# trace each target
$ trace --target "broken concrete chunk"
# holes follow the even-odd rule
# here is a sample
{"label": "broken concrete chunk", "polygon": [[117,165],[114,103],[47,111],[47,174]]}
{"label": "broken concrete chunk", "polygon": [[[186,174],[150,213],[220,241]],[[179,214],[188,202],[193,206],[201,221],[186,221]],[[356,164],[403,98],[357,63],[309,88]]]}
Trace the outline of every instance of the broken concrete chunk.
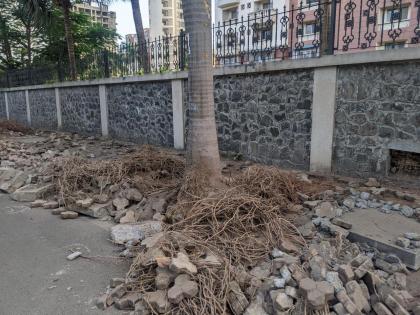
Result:
{"label": "broken concrete chunk", "polygon": [[340,265],[338,271],[340,278],[343,282],[344,283],[346,283],[354,279],[354,273],[352,267],[349,265]]}
{"label": "broken concrete chunk", "polygon": [[37,200],[36,200],[32,202],[31,201],[30,207],[33,208],[39,208],[43,207],[43,205],[48,201],[40,199],[39,199]]}
{"label": "broken concrete chunk", "polygon": [[324,309],[326,302],[325,295],[319,290],[315,289],[315,290],[310,291],[307,296],[307,299],[309,307],[313,310],[320,310]]}
{"label": "broken concrete chunk", "polygon": [[347,293],[346,290],[340,290],[336,295],[337,298],[339,302],[341,302],[344,307],[346,310],[350,315],[362,315],[362,313],[350,298]]}
{"label": "broken concrete chunk", "polygon": [[394,243],[398,246],[404,248],[409,248],[410,246],[410,240],[404,237],[397,237],[397,241]]}
{"label": "broken concrete chunk", "polygon": [[65,212],[61,212],[60,215],[62,219],[76,219],[78,217],[78,213],[77,212],[69,211],[63,211]]}
{"label": "broken concrete chunk", "polygon": [[138,293],[130,293],[115,301],[115,308],[117,308],[119,310],[133,310],[135,309],[135,305],[138,301],[142,299],[142,294]]}
{"label": "broken concrete chunk", "polygon": [[286,294],[287,293],[279,292],[274,302],[274,306],[277,311],[283,312],[288,310],[293,307],[294,303],[293,304],[293,299]]}
{"label": "broken concrete chunk", "polygon": [[326,281],[316,282],[316,290],[320,291],[324,296],[327,302],[333,299],[334,297],[334,287]]}
{"label": "broken concrete chunk", "polygon": [[169,311],[170,307],[170,304],[167,298],[167,292],[162,290],[158,290],[155,292],[149,292],[145,293],[144,298],[145,300],[153,309],[154,310],[160,314],[163,314]]}
{"label": "broken concrete chunk", "polygon": [[160,290],[165,290],[169,288],[171,283],[174,281],[176,274],[172,272],[165,268],[158,267],[156,270],[157,275],[155,279],[155,284],[157,289]]}
{"label": "broken concrete chunk", "polygon": [[125,198],[117,198],[112,201],[113,206],[115,207],[117,211],[121,211],[128,207],[129,205],[129,201]]}
{"label": "broken concrete chunk", "polygon": [[310,278],[303,278],[299,283],[299,288],[301,291],[303,296],[306,298],[309,293],[310,292],[316,289],[316,282]]}
{"label": "broken concrete chunk", "polygon": [[92,198],[87,198],[85,199],[76,201],[76,206],[87,209],[88,208],[92,205],[94,201],[93,200]]}
{"label": "broken concrete chunk", "polygon": [[124,244],[129,241],[132,240],[142,240],[146,237],[144,233],[141,225],[132,225],[120,224],[111,228],[111,238],[115,243],[120,244]]}
{"label": "broken concrete chunk", "polygon": [[341,227],[348,230],[352,229],[352,224],[346,222],[342,220],[337,218],[333,218],[331,221],[333,224]]}
{"label": "broken concrete chunk", "polygon": [[40,199],[49,193],[53,191],[54,187],[52,184],[48,184],[44,185],[40,184],[29,184],[18,189],[13,193],[11,194],[11,198],[16,201],[25,202],[32,202],[38,199]]}
{"label": "broken concrete chunk", "polygon": [[46,209],[57,209],[59,207],[59,203],[56,201],[48,201],[43,204],[43,208]]}
{"label": "broken concrete chunk", "polygon": [[404,237],[407,239],[414,241],[420,241],[420,235],[419,233],[415,233],[409,232],[408,233],[404,233]]}
{"label": "broken concrete chunk", "polygon": [[135,215],[134,211],[130,210],[128,210],[122,218],[120,218],[119,222],[120,224],[124,224],[135,223],[137,221]]}
{"label": "broken concrete chunk", "polygon": [[393,313],[382,303],[377,303],[373,305],[373,309],[377,315],[393,315]]}
{"label": "broken concrete chunk", "polygon": [[172,271],[179,274],[180,273],[187,273],[196,274],[197,272],[197,267],[193,264],[190,262],[189,257],[185,254],[181,252],[177,253],[177,257],[173,258],[169,267],[171,271]]}
{"label": "broken concrete chunk", "polygon": [[245,311],[243,315],[268,315],[263,306],[264,301],[264,297],[260,294],[257,294],[256,298],[251,303]]}
{"label": "broken concrete chunk", "polygon": [[124,197],[130,201],[132,201],[139,202],[143,200],[143,195],[135,188],[131,188],[123,192]]}
{"label": "broken concrete chunk", "polygon": [[364,310],[367,313],[369,313],[371,309],[369,302],[365,297],[361,288],[359,284],[354,280],[352,280],[347,283],[345,287],[348,295],[360,311]]}
{"label": "broken concrete chunk", "polygon": [[409,313],[404,307],[399,304],[393,296],[389,295],[388,295],[383,302],[393,313],[395,315],[409,315]]}
{"label": "broken concrete chunk", "polygon": [[337,216],[338,214],[335,208],[331,203],[332,202],[322,202],[322,203],[315,207],[315,214],[319,217],[326,217],[331,219]]}
{"label": "broken concrete chunk", "polygon": [[68,211],[63,207],[61,208],[54,209],[50,212],[54,215],[61,215],[61,213]]}
{"label": "broken concrete chunk", "polygon": [[190,280],[190,276],[186,274],[183,274],[178,276],[175,280],[175,284],[168,292],[168,301],[174,304],[179,304],[183,299],[188,298],[192,298],[198,294],[198,284],[195,282]]}
{"label": "broken concrete chunk", "polygon": [[104,204],[108,202],[109,198],[106,194],[97,194],[99,195],[94,195],[93,198],[92,198],[95,203]]}

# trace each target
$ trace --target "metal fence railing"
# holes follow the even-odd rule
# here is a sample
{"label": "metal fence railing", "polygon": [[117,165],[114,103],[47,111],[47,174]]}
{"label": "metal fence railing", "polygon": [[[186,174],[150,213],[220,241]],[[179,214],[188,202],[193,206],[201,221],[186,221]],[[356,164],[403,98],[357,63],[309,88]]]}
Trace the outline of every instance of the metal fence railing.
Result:
{"label": "metal fence railing", "polygon": [[338,54],[368,50],[393,49],[420,45],[420,0],[336,0],[321,2],[315,0],[295,1],[291,0],[290,6],[279,9],[267,9],[234,19],[219,22],[213,26],[213,41],[214,61],[215,65],[237,64],[255,62],[273,59],[295,59],[317,57],[324,54]]}
{"label": "metal fence railing", "polygon": [[[215,66],[226,66],[232,64],[244,64],[273,60],[313,58],[328,54],[343,54],[369,50],[384,50],[420,46],[420,0],[327,0],[323,3],[318,0],[290,0],[290,4],[280,9],[267,9],[213,24],[213,60]],[[184,70],[188,67],[189,36],[182,31],[179,36],[160,37],[141,45],[124,45],[94,52],[86,56],[77,56],[77,80],[139,75],[149,73]],[[68,64],[63,63],[23,69],[6,71],[0,78],[0,87],[9,87],[30,85],[69,80]],[[242,12],[238,6],[237,13]]]}

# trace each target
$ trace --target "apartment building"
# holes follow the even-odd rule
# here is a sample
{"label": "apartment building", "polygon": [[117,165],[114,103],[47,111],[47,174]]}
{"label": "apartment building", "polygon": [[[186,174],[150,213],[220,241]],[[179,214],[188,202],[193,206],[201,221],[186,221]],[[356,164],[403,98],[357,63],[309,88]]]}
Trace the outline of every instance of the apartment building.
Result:
{"label": "apartment building", "polygon": [[244,62],[252,60],[257,61],[265,58],[265,53],[269,54],[278,52],[272,50],[269,46],[286,46],[288,42],[288,24],[283,22],[277,18],[282,14],[286,14],[289,9],[289,0],[216,0],[215,15],[215,21],[213,33],[213,39],[214,43],[213,48],[216,58],[216,63],[220,63],[220,57],[223,57],[223,63],[238,62],[238,55],[240,58],[239,62]]}
{"label": "apartment building", "polygon": [[185,30],[185,25],[183,12],[182,7],[182,0],[149,0],[150,36],[151,40],[160,36],[166,36],[170,35],[177,36],[181,30]]}
{"label": "apartment building", "polygon": [[[138,41],[137,34],[128,34],[125,36],[125,40],[126,44],[134,45],[138,43]],[[145,40],[148,41],[150,40],[150,29],[148,28],[144,28]]]}
{"label": "apartment building", "polygon": [[245,21],[249,16],[253,16],[256,14],[268,13],[268,10],[275,11],[283,11],[285,7],[288,11],[289,1],[287,0],[216,0],[215,17],[215,24],[222,23],[224,21],[228,21],[232,19],[239,19],[244,18]]}
{"label": "apartment building", "polygon": [[116,13],[109,10],[107,5],[99,4],[95,2],[91,2],[89,3],[75,3],[72,9],[75,12],[83,13],[91,17],[92,21],[103,25],[104,27],[116,30]]}

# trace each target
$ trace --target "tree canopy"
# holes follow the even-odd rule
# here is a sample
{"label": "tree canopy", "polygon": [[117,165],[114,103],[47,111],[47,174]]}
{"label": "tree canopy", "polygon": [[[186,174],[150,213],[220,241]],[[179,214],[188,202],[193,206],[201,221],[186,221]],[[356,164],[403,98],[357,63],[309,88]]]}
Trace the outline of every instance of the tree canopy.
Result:
{"label": "tree canopy", "polygon": [[[0,70],[25,68],[23,67],[50,64],[57,64],[57,62],[67,63],[68,59],[63,12],[50,0],[2,0],[0,4]],[[83,60],[84,57],[91,56],[97,51],[115,45],[118,35],[115,30],[106,28],[98,23],[94,23],[89,16],[82,13],[70,12],[71,30],[73,34],[75,54],[78,60]]]}

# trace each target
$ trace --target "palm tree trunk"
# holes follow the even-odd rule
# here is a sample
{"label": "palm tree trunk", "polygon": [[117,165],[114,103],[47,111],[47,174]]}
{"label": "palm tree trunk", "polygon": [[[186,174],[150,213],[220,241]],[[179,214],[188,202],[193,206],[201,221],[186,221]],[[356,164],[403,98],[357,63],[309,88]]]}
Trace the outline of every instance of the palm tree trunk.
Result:
{"label": "palm tree trunk", "polygon": [[63,11],[64,23],[65,33],[67,44],[69,63],[70,76],[71,80],[76,80],[77,78],[77,72],[76,65],[75,52],[74,41],[72,32],[71,27],[70,12],[71,4],[69,0],[61,0],[61,7]]}
{"label": "palm tree trunk", "polygon": [[214,90],[212,60],[211,14],[210,0],[183,0],[183,6],[187,32],[189,33],[190,43],[189,68],[189,102],[190,124],[190,132],[188,136],[188,160],[190,168],[202,170],[208,176],[210,182],[219,179],[221,175],[220,162],[215,118],[214,99]]}
{"label": "palm tree trunk", "polygon": [[140,59],[141,66],[143,66],[145,72],[148,72],[148,56],[146,44],[146,40],[142,21],[142,17],[139,2],[139,0],[131,0],[131,4],[133,16],[138,42],[138,51]]}
{"label": "palm tree trunk", "polygon": [[32,43],[31,39],[32,35],[31,25],[29,24],[30,25],[26,25],[26,32],[27,50],[27,59],[28,57],[27,63],[27,65],[28,69],[31,65],[32,61]]}

